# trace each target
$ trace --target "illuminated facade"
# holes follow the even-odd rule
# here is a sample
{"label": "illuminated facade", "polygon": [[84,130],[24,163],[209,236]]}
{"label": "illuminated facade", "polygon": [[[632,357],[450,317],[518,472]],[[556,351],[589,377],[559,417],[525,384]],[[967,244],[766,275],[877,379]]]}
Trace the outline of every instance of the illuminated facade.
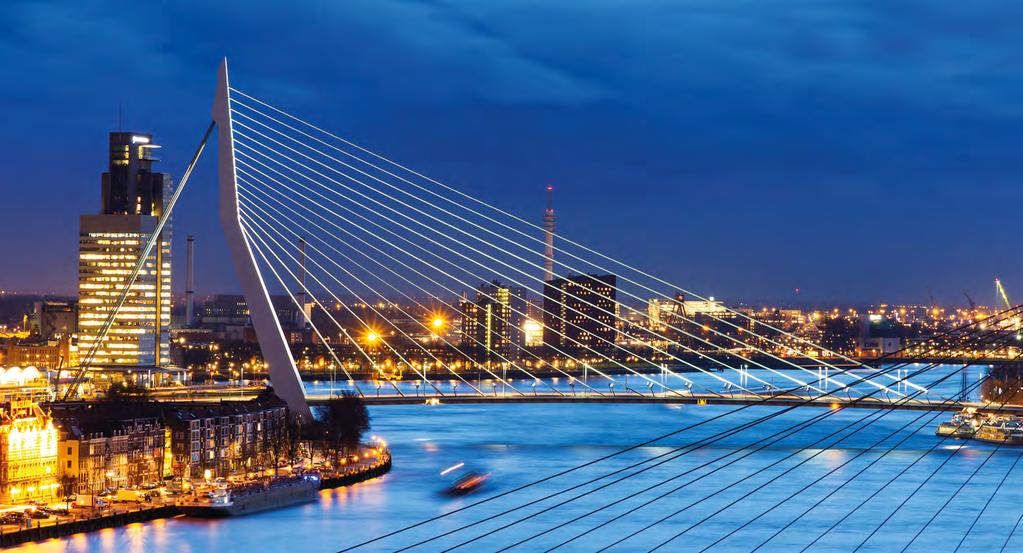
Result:
{"label": "illuminated facade", "polygon": [[214,477],[225,477],[231,474],[272,466],[273,433],[282,431],[288,420],[288,412],[286,404],[276,396],[271,395],[244,402],[224,402],[218,405],[191,406],[174,408],[167,414],[166,421],[169,430],[172,465],[171,472],[173,476],[186,479],[198,478],[208,473]]}
{"label": "illuminated facade", "polygon": [[544,283],[544,306],[543,339],[545,346],[554,347],[570,355],[585,356],[613,351],[618,335],[619,306],[616,300],[616,275],[571,275]]}
{"label": "illuminated facade", "polygon": [[63,336],[57,339],[36,339],[10,340],[5,349],[4,364],[15,366],[32,366],[52,370],[76,366],[78,361],[77,352],[77,346],[73,345],[70,336]]}
{"label": "illuminated facade", "polygon": [[170,472],[165,456],[168,435],[159,406],[151,403],[110,403],[100,406],[72,404],[55,406],[53,415],[59,421],[60,431],[58,454],[59,467],[63,475],[72,479],[79,493],[93,493],[106,488],[133,487],[160,482]]}
{"label": "illuminated facade", "polygon": [[35,403],[28,400],[16,400],[8,403],[0,410],[0,475],[0,503],[9,504],[24,503],[33,500],[47,502],[55,500],[59,492],[57,454],[58,432],[51,418]]}
{"label": "illuminated facade", "polygon": [[475,302],[463,301],[461,307],[463,315],[461,346],[479,362],[494,363],[516,359],[521,347],[524,343],[524,332],[523,325],[527,308],[524,289],[504,286],[497,281],[477,287]]}
{"label": "illuminated facade", "polygon": [[154,148],[149,135],[117,132],[110,135],[110,170],[103,174],[102,214],[82,216],[80,220],[79,257],[79,350],[84,359],[96,347],[90,366],[100,367],[163,366],[169,361],[169,333],[171,301],[171,252],[170,225],[166,226],[157,246],[150,254],[102,342],[97,345],[99,335],[124,286],[155,228],[164,208],[164,199],[170,196],[171,181],[167,174],[151,172]]}

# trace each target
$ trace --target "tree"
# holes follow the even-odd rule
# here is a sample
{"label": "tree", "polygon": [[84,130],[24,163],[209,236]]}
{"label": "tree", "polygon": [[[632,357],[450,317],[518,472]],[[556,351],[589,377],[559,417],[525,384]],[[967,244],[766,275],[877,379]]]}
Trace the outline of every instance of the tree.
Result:
{"label": "tree", "polygon": [[267,455],[272,463],[274,471],[274,475],[277,475],[281,463],[281,459],[285,457],[287,450],[287,424],[275,424],[267,429],[267,433],[265,437],[266,451]]}
{"label": "tree", "polygon": [[284,456],[289,465],[293,467],[303,456],[302,429],[299,420],[290,420],[285,423],[284,432]]}
{"label": "tree", "polygon": [[61,496],[64,502],[67,502],[69,497],[77,494],[79,482],[77,477],[65,474],[60,476],[59,483]]}
{"label": "tree", "polygon": [[329,400],[322,412],[322,417],[317,426],[317,438],[321,443],[325,456],[330,458],[336,463],[341,457],[357,451],[363,437],[370,427],[370,416],[365,404],[360,396],[350,391],[344,391],[340,396]]}
{"label": "tree", "polygon": [[144,402],[150,400],[150,391],[144,386],[137,384],[127,384],[120,382],[115,382],[107,389],[106,398],[109,401],[123,401]]}

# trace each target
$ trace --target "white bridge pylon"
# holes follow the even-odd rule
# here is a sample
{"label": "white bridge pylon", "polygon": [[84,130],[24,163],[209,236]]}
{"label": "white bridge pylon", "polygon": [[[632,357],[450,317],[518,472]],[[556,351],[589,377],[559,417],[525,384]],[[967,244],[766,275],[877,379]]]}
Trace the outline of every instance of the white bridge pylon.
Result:
{"label": "white bridge pylon", "polygon": [[311,421],[312,417],[300,376],[282,328],[274,310],[269,294],[241,223],[238,205],[238,192],[233,137],[233,128],[230,106],[230,92],[227,61],[225,57],[219,68],[215,95],[212,108],[212,117],[217,127],[219,201],[220,205],[220,219],[233,262],[250,314],[263,359],[266,364],[275,393],[286,402],[293,416],[297,416],[306,421]]}

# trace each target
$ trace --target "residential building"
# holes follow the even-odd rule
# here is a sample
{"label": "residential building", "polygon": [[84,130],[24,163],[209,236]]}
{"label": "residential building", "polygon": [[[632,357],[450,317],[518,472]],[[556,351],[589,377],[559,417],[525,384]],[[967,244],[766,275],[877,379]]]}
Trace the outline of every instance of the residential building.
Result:
{"label": "residential building", "polygon": [[461,345],[475,360],[485,363],[498,363],[506,360],[516,360],[525,342],[524,335],[525,314],[527,309],[524,289],[502,285],[499,281],[480,285],[476,291],[475,301],[462,300],[461,305],[462,317],[462,332]]}
{"label": "residential building", "polygon": [[592,357],[598,354],[610,354],[614,350],[618,335],[619,306],[616,300],[616,276],[609,274],[602,275],[586,274],[557,278],[544,284],[544,304],[543,339],[544,345],[575,357]]}
{"label": "residential building", "polygon": [[225,477],[232,474],[243,474],[248,471],[264,468],[270,465],[273,432],[282,430],[289,420],[286,404],[274,395],[268,394],[256,399],[245,402],[225,402],[215,405],[193,405],[176,407],[166,413],[166,422],[170,432],[171,470],[173,476],[182,478]]}
{"label": "residential building", "polygon": [[169,464],[166,459],[168,435],[159,404],[143,402],[108,402],[96,404],[78,404],[54,405],[54,417],[61,428],[58,446],[58,464],[62,475],[72,479],[78,493],[97,493],[105,489],[140,486],[160,482],[169,472]]}

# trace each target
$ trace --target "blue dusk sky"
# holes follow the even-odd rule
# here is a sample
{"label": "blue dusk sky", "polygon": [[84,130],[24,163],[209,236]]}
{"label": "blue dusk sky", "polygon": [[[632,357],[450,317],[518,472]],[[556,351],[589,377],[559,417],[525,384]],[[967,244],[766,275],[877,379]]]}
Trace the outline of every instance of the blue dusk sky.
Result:
{"label": "blue dusk sky", "polygon": [[[163,147],[160,168],[178,179],[207,123],[218,61],[229,57],[233,84],[483,200],[540,223],[547,183],[555,185],[559,232],[694,290],[734,300],[925,301],[930,288],[940,301],[963,302],[963,288],[982,303],[991,302],[995,275],[1023,299],[1023,249],[1020,245],[1023,151],[1023,6],[1016,2],[791,0],[579,1],[492,0],[217,2],[10,2],[0,12],[0,187],[0,290],[74,292],[79,214],[98,211],[108,132],[117,128],[118,104],[123,104],[125,130],[150,132]],[[181,292],[185,234],[197,236],[197,288],[201,293],[237,290],[217,221],[213,156],[208,156],[191,181],[175,218],[175,292]]]}

